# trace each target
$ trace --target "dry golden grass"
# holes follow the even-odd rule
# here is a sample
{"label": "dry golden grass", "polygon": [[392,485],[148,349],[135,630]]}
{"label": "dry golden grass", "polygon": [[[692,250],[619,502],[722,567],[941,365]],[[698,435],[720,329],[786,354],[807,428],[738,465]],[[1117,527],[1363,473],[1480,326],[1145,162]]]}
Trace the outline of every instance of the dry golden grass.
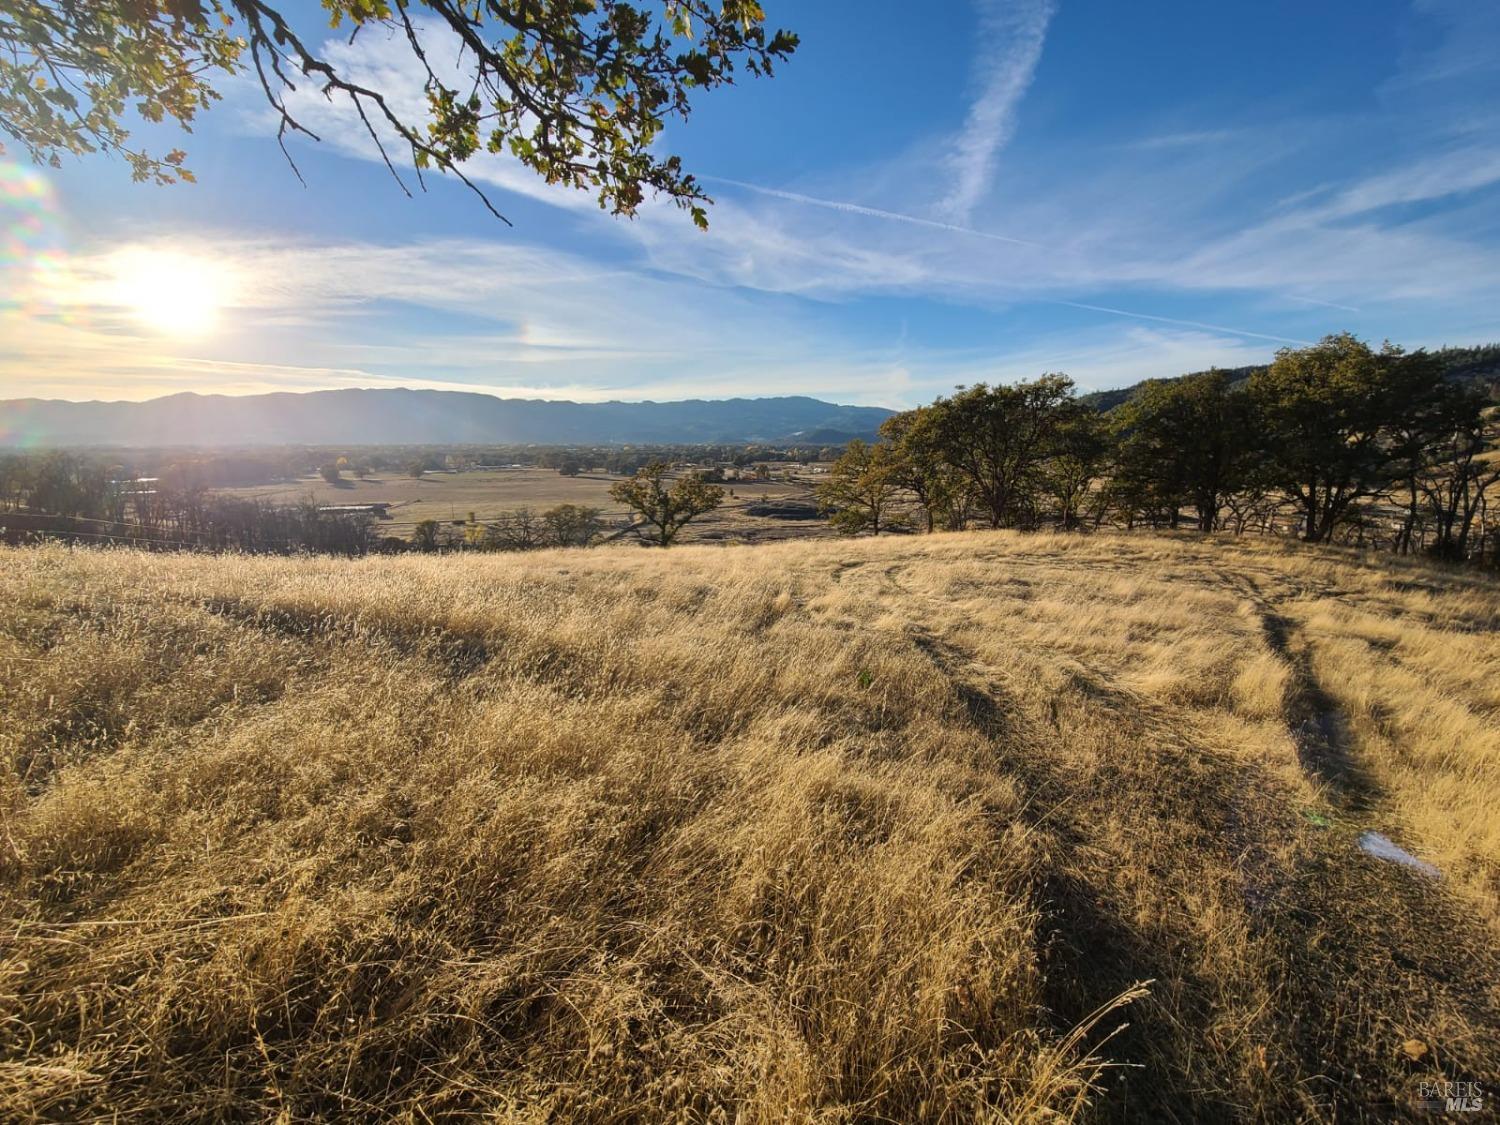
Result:
{"label": "dry golden grass", "polygon": [[[12,1119],[494,1118],[518,1121],[1382,1120],[1407,1114],[1423,1078],[1500,1082],[1500,896],[1500,587],[1484,577],[1294,545],[1159,537],[1064,537],[979,533],[911,539],[493,556],[283,560],[34,549],[0,553],[0,1116]],[[1360,853],[1354,841],[1367,828],[1381,831],[1444,869],[1440,882]]]}

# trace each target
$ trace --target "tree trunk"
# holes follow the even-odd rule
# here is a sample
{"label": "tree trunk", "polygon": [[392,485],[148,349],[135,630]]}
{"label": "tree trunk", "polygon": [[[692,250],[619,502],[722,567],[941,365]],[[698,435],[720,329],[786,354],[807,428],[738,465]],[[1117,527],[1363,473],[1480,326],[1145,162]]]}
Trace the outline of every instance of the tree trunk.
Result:
{"label": "tree trunk", "polygon": [[1407,481],[1409,496],[1408,508],[1403,527],[1398,538],[1398,552],[1404,555],[1410,553],[1411,547],[1411,537],[1418,516],[1419,500],[1418,489],[1415,476],[1408,476]]}

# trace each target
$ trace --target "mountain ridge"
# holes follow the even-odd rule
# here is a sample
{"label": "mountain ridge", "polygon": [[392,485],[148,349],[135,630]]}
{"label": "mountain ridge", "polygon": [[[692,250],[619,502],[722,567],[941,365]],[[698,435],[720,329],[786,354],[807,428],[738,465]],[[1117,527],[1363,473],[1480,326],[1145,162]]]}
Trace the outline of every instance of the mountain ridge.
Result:
{"label": "mountain ridge", "polygon": [[[185,391],[147,400],[81,401],[29,398],[0,401],[0,448],[84,446],[117,447],[241,447],[281,445],[628,444],[771,443],[839,446],[854,438],[875,440],[879,425],[894,410],[832,403],[808,396],[590,402],[502,397],[483,392],[386,387],[271,392],[242,396]],[[1500,399],[1500,344],[1437,349],[1448,378],[1484,381]],[[1137,395],[1145,381],[1125,387],[1084,393],[1080,401],[1106,412]],[[1242,383],[1265,364],[1224,370],[1233,383]]]}
{"label": "mountain ridge", "polygon": [[891,409],[831,403],[807,396],[583,403],[561,400],[502,398],[488,393],[391,387],[282,392],[239,396],[185,392],[139,401],[84,401],[31,398],[0,402],[0,446],[227,446],[361,444],[605,444],[775,442],[819,432],[871,438]]}
{"label": "mountain ridge", "polygon": [[[1492,387],[1492,393],[1500,398],[1500,344],[1438,348],[1431,353],[1438,358],[1448,379],[1482,381]],[[1148,382],[1157,381],[1148,379],[1123,387],[1089,392],[1079,396],[1080,400],[1102,412],[1107,412],[1135,397]],[[1269,369],[1269,363],[1217,369],[1228,377],[1231,384],[1244,385],[1255,373]],[[1205,370],[1164,378],[1167,382],[1209,373]]]}

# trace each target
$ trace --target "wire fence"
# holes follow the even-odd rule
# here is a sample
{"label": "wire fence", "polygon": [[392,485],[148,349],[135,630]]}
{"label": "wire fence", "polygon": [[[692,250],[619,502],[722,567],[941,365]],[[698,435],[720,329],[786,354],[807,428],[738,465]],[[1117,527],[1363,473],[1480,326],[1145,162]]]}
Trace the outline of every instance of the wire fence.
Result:
{"label": "wire fence", "polygon": [[14,534],[16,545],[28,543],[53,542],[76,539],[125,543],[135,546],[159,546],[186,549],[202,549],[202,545],[181,540],[165,539],[147,536],[123,536],[106,533],[75,531],[45,531],[33,529],[10,529],[0,522],[0,538],[10,540]]}

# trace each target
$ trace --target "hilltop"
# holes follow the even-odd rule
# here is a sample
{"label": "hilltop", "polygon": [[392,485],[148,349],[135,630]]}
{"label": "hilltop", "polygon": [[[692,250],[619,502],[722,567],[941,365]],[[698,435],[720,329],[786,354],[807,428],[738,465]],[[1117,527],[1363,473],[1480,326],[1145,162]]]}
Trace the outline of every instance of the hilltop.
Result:
{"label": "hilltop", "polygon": [[[1454,380],[1479,381],[1489,384],[1496,395],[1500,397],[1500,343],[1468,347],[1442,347],[1433,353],[1440,359],[1447,378]],[[1081,400],[1102,411],[1110,410],[1128,401],[1136,395],[1145,383],[1141,382],[1126,387],[1094,392],[1080,396]],[[1241,367],[1222,369],[1233,384],[1244,384],[1254,373],[1266,370],[1269,365],[1250,365]],[[1207,372],[1192,372],[1179,377],[1190,378]]]}
{"label": "hilltop", "polygon": [[891,411],[876,407],[844,406],[800,396],[668,402],[577,402],[502,398],[481,393],[385,388],[232,396],[185,393],[139,402],[77,402],[31,399],[0,402],[0,446],[237,447],[262,445],[507,444],[711,443],[821,441],[810,435],[871,438]]}
{"label": "hilltop", "polygon": [[[1285,541],[990,533],[765,546],[340,560],[21,549],[0,556],[0,810],[0,895],[7,921],[0,975],[0,1117],[166,1119],[491,1116],[504,1120],[1350,1120],[1412,1117],[1421,1080],[1500,1082],[1496,873],[1500,868],[1500,587],[1481,574]],[[1436,870],[1378,858],[1378,832]]]}

